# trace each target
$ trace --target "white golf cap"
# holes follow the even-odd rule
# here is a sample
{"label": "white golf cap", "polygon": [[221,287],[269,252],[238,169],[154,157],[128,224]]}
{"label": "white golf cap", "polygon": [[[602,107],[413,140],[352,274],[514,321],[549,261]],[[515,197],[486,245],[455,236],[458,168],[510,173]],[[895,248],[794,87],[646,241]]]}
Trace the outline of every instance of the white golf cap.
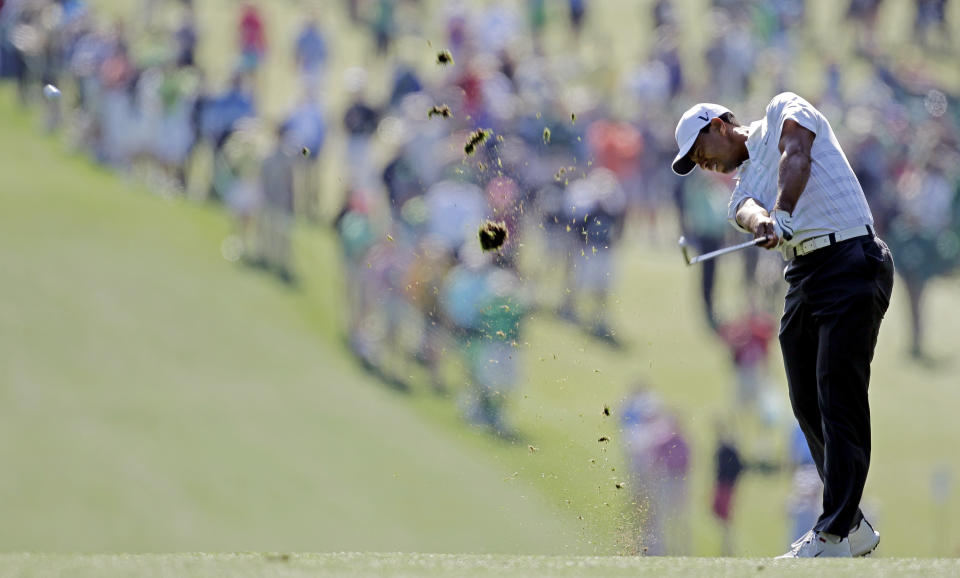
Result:
{"label": "white golf cap", "polygon": [[676,128],[675,135],[679,151],[672,164],[673,171],[679,175],[685,175],[692,171],[695,165],[687,156],[694,144],[701,130],[708,125],[713,118],[719,117],[732,111],[721,105],[712,103],[699,103],[686,111],[681,118]]}

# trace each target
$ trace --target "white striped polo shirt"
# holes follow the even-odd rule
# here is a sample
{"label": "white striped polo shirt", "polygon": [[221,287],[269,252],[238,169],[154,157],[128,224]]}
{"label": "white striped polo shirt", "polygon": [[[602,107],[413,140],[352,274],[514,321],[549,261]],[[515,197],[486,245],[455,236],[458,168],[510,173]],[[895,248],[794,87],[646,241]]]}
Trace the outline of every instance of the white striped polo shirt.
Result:
{"label": "white striped polo shirt", "polygon": [[768,211],[772,210],[778,194],[779,144],[783,123],[789,118],[817,135],[812,144],[810,177],[792,213],[795,235],[788,245],[785,241],[779,248],[785,259],[789,258],[787,249],[807,239],[864,225],[873,225],[873,217],[861,187],[827,119],[811,104],[796,94],[785,92],[774,97],[767,106],[764,119],[750,123],[746,146],[750,158],[739,167],[736,177],[737,183],[728,206],[728,218],[736,228],[749,232],[736,223],[736,211],[745,199],[752,198]]}

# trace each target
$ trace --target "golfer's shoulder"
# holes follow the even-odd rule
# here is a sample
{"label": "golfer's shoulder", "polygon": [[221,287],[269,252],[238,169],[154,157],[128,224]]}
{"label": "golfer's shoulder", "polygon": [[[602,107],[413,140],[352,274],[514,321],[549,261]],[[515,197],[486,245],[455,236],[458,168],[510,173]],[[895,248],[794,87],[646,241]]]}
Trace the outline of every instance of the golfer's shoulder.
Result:
{"label": "golfer's shoulder", "polygon": [[802,97],[792,92],[783,92],[773,97],[767,106],[766,115],[768,124],[780,128],[787,119],[792,120],[816,134],[820,132],[821,123],[823,116],[814,106]]}
{"label": "golfer's shoulder", "polygon": [[774,113],[779,113],[788,108],[796,108],[816,110],[809,102],[799,95],[792,92],[786,91],[775,95],[768,103],[766,109],[767,115]]}

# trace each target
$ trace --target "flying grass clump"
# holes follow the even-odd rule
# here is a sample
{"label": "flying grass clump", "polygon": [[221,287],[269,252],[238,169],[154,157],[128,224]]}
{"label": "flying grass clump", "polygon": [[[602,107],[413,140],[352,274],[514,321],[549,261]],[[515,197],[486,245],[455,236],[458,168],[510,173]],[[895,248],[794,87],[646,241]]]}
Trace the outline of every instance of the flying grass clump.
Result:
{"label": "flying grass clump", "polygon": [[434,105],[428,112],[428,118],[432,118],[435,116],[439,116],[443,118],[449,118],[453,116],[451,109],[446,105]]}
{"label": "flying grass clump", "polygon": [[481,247],[484,252],[494,250],[498,250],[506,241],[509,234],[505,222],[496,222],[488,220],[479,228],[479,238]]}
{"label": "flying grass clump", "polygon": [[454,65],[454,60],[452,55],[449,50],[444,49],[437,54],[437,64],[443,66],[450,66]]}
{"label": "flying grass clump", "polygon": [[494,131],[487,129],[478,129],[478,130],[470,134],[464,148],[464,152],[468,155],[472,155],[480,145],[484,144],[492,134]]}
{"label": "flying grass clump", "polygon": [[543,130],[542,137],[544,144],[549,144],[551,139],[551,132],[549,128],[547,127],[546,126]]}

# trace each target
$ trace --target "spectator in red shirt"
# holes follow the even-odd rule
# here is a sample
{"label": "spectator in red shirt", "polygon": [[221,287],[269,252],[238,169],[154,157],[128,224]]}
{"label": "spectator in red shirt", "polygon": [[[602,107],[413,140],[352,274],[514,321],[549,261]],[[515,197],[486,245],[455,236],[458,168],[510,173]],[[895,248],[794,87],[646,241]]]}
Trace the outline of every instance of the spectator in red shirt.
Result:
{"label": "spectator in red shirt", "polygon": [[246,3],[242,9],[239,25],[239,35],[241,55],[241,69],[247,73],[255,73],[259,67],[260,63],[266,52],[266,40],[263,20],[259,9],[251,3]]}

